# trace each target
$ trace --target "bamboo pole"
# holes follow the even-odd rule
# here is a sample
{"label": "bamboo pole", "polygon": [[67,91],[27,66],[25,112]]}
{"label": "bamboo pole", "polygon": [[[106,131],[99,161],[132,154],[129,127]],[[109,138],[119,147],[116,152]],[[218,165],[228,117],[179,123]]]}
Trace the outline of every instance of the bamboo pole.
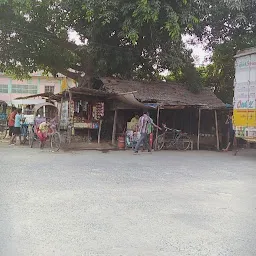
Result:
{"label": "bamboo pole", "polygon": [[173,127],[175,130],[176,126],[176,111],[174,109],[173,122]]}
{"label": "bamboo pole", "polygon": [[70,90],[69,91],[69,96],[68,111],[68,120],[71,124],[71,109],[70,105],[72,100],[72,94]]}
{"label": "bamboo pole", "polygon": [[61,123],[62,115],[61,117],[63,105],[63,96],[62,94],[61,101],[59,112],[59,118],[58,122],[59,122],[58,129],[59,133],[61,128]]}
{"label": "bamboo pole", "polygon": [[112,145],[115,145],[116,135],[117,122],[117,118],[118,112],[116,108],[114,115],[113,129],[112,132]]}
{"label": "bamboo pole", "polygon": [[87,142],[90,143],[91,142],[90,138],[91,140],[91,131],[88,127],[87,131],[88,129],[87,134],[88,137]]}
{"label": "bamboo pole", "polygon": [[99,128],[98,133],[98,144],[100,144],[101,136],[102,122],[102,120],[100,120]]}
{"label": "bamboo pole", "polygon": [[45,119],[46,115],[46,108],[44,104],[43,109],[43,116]]}
{"label": "bamboo pole", "polygon": [[[159,128],[159,124],[160,110],[160,106],[158,106],[157,111],[157,125]],[[157,128],[156,132],[156,136],[155,141],[156,141],[155,145],[157,145],[158,139],[159,129]],[[156,148],[155,149],[156,151]]]}
{"label": "bamboo pole", "polygon": [[[67,133],[67,137],[70,145],[71,142],[71,139],[74,127],[74,122],[73,122],[74,120],[72,118],[71,109],[72,93],[69,89],[68,94],[69,92],[68,108],[68,117],[66,129]],[[71,127],[70,135],[69,134],[69,127]],[[70,136],[70,138],[68,137]],[[62,95],[63,97],[63,94]]]}
{"label": "bamboo pole", "polygon": [[219,139],[218,123],[218,119],[217,112],[215,109],[215,120],[216,132],[217,146],[217,150],[220,150]]}
{"label": "bamboo pole", "polygon": [[201,117],[201,109],[199,109],[199,114],[198,127],[198,131],[197,146],[198,151],[200,148],[200,131]]}

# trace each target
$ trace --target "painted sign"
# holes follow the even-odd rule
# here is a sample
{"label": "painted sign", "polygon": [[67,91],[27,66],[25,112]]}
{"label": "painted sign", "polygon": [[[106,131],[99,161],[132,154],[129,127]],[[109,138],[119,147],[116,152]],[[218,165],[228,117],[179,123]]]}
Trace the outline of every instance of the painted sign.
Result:
{"label": "painted sign", "polygon": [[256,50],[255,53],[243,56],[237,57],[236,62],[236,68],[234,88],[234,124],[236,132],[236,137],[251,138],[256,138]]}
{"label": "painted sign", "polygon": [[236,108],[239,109],[254,109],[255,107],[255,100],[249,100],[243,101],[245,100],[239,100],[236,105]]}
{"label": "painted sign", "polygon": [[69,106],[68,101],[64,101],[62,105],[61,113],[61,117],[60,124],[61,129],[67,129],[69,118]]}
{"label": "painted sign", "polygon": [[61,90],[60,91],[62,92],[68,89],[68,85],[67,80],[66,78],[63,78],[61,84]]}

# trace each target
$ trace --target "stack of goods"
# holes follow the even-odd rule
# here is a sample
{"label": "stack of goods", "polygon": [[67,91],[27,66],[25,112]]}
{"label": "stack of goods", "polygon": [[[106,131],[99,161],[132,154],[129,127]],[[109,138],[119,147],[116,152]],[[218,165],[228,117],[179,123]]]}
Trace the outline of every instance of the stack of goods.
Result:
{"label": "stack of goods", "polygon": [[92,129],[93,127],[92,128],[92,123],[90,121],[86,121],[88,122],[85,122],[85,128],[87,128]]}
{"label": "stack of goods", "polygon": [[0,120],[6,120],[7,118],[7,114],[3,113],[0,113]]}
{"label": "stack of goods", "polygon": [[95,113],[96,111],[95,115],[95,119],[97,120],[101,119],[104,115],[104,103],[100,102],[102,103],[97,103],[96,106]]}
{"label": "stack of goods", "polygon": [[132,122],[127,122],[127,130],[137,131],[138,129],[138,120],[134,118],[130,121]]}
{"label": "stack of goods", "polygon": [[74,108],[75,116],[73,117],[74,125],[75,129],[76,128],[99,129],[99,121],[104,115],[104,103],[98,103],[94,105],[92,105],[87,102],[79,101],[74,104]]}
{"label": "stack of goods", "polygon": [[133,148],[137,145],[136,144],[140,137],[140,133],[138,132],[133,132],[132,130],[128,130],[126,133],[126,143],[127,147],[129,147]]}
{"label": "stack of goods", "polygon": [[99,124],[97,123],[93,123],[92,126],[93,129],[98,129],[99,128]]}
{"label": "stack of goods", "polygon": [[201,132],[200,136],[205,137],[215,137],[215,135],[214,134],[202,133]]}
{"label": "stack of goods", "polygon": [[96,122],[87,121],[86,123],[85,121],[85,128],[94,129],[98,129],[99,128],[99,124]]}
{"label": "stack of goods", "polygon": [[74,120],[73,118],[74,122],[74,123],[78,123],[81,122],[81,117],[77,116],[74,116]]}
{"label": "stack of goods", "polygon": [[87,118],[78,116],[74,116],[73,121],[74,119],[74,123],[84,123],[88,121]]}
{"label": "stack of goods", "polygon": [[70,118],[72,119],[74,116],[75,105],[74,101],[71,101],[70,104]]}

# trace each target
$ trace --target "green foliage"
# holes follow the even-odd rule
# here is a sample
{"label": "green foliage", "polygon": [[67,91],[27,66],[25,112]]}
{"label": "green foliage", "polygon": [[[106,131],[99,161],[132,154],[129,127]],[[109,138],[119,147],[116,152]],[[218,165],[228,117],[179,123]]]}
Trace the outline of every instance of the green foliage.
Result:
{"label": "green foliage", "polygon": [[[223,0],[217,1],[213,0],[199,1],[176,0],[172,1],[161,0],[41,0],[0,0],[0,70],[14,75],[19,78],[27,77],[29,73],[41,69],[54,74],[59,72],[83,83],[93,76],[116,76],[128,79],[136,78],[150,80],[159,78],[159,73],[168,69],[171,73],[168,79],[174,79],[188,84],[191,90],[198,91],[201,87],[201,82],[198,72],[202,75],[204,85],[214,84],[216,94],[226,101],[230,101],[231,83],[234,75],[233,62],[233,56],[236,50],[255,45],[256,19],[255,11],[256,0]],[[213,64],[205,70],[196,70],[192,63],[191,52],[185,49],[181,36],[186,33],[194,34],[207,42],[207,46],[214,50]],[[83,45],[77,45],[69,40],[69,31],[76,31],[80,40],[87,43]],[[84,73],[86,79],[82,79]]]}
{"label": "green foliage", "polygon": [[226,0],[218,1],[211,0],[202,2],[202,9],[209,11],[189,32],[195,34],[207,43],[207,47],[213,51],[212,63],[206,67],[202,67],[198,69],[203,82],[203,86],[206,86],[214,88],[216,94],[223,102],[232,103],[233,97],[233,87],[235,71],[234,67],[235,63],[234,56],[238,50],[242,50],[247,48],[256,46],[256,39],[255,35],[256,31],[256,17],[255,13],[256,7],[256,0]]}
{"label": "green foliage", "polygon": [[216,46],[214,52],[213,51],[212,63],[205,67],[198,68],[198,72],[199,72],[203,82],[203,86],[207,87],[211,87],[215,89],[215,93],[223,102],[232,104],[233,98],[233,88],[235,72],[235,60],[233,56],[240,50],[255,46],[256,44],[256,37],[240,37],[235,39],[225,42]]}
{"label": "green foliage", "polygon": [[[187,53],[181,39],[181,35],[198,23],[200,5],[190,1],[140,0],[57,0],[0,0],[0,70],[14,74],[18,77],[26,77],[28,73],[41,69],[54,73],[58,72],[80,81],[82,74],[86,73],[86,77],[99,76],[117,76],[125,78],[155,79],[162,70],[176,70],[191,64],[191,60],[184,57]],[[79,46],[69,41],[68,36],[70,30],[76,31],[81,41],[87,40],[87,44]]]}
{"label": "green foliage", "polygon": [[202,1],[202,8],[206,14],[201,18],[200,23],[195,24],[194,28],[190,30],[190,33],[194,33],[201,38],[205,39],[207,42],[209,47],[213,47],[214,48],[223,43],[235,40],[236,41],[241,37],[251,37],[256,31],[256,17],[255,13],[256,5],[256,0],[224,0],[218,1],[212,0]]}
{"label": "green foliage", "polygon": [[167,81],[178,82],[179,82],[185,85],[191,91],[195,93],[199,93],[203,86],[203,80],[200,75],[200,74],[193,64],[189,65],[187,65],[184,67],[173,72],[171,72],[170,76],[169,74],[166,78]]}

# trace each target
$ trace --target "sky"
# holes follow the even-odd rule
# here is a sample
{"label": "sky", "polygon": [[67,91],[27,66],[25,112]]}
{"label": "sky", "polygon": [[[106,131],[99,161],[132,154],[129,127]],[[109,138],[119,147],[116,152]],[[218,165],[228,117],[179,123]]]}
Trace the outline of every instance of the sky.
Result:
{"label": "sky", "polygon": [[193,52],[192,55],[194,59],[194,62],[196,66],[201,66],[209,64],[209,57],[211,57],[211,52],[208,52],[204,50],[204,47],[202,43],[200,42],[199,42],[195,45],[194,43],[193,45],[188,42],[195,38],[192,37],[194,36],[186,35],[182,37],[183,41],[186,43],[186,47],[189,49],[192,49]]}

